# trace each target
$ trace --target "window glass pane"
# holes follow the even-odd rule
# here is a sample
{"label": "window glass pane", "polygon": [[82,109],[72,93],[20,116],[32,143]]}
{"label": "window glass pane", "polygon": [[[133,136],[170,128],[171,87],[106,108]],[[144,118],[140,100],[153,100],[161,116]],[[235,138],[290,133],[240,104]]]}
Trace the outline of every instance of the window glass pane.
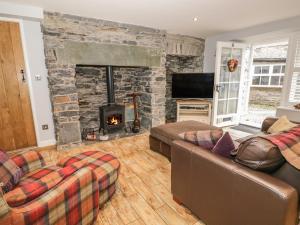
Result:
{"label": "window glass pane", "polygon": [[280,85],[283,85],[284,77],[285,76],[281,76],[280,79]]}
{"label": "window glass pane", "polygon": [[279,85],[280,77],[281,76],[272,76],[271,79],[271,85],[275,85],[275,86]]}
{"label": "window glass pane", "polygon": [[281,73],[285,73],[285,65],[283,65],[282,68]]}
{"label": "window glass pane", "polygon": [[276,74],[281,73],[281,66],[279,65],[275,65],[277,66],[273,66],[273,73]]}
{"label": "window glass pane", "polygon": [[269,66],[263,66],[262,69],[262,74],[268,74],[269,72]]}
{"label": "window glass pane", "polygon": [[260,83],[260,76],[254,76],[252,79],[252,84],[255,85],[259,85]]}
{"label": "window glass pane", "polygon": [[257,74],[261,74],[261,67],[260,66],[256,66],[254,70],[254,73]]}
{"label": "window glass pane", "polygon": [[261,81],[260,85],[269,85],[269,78],[271,77],[267,76],[263,76],[261,77]]}

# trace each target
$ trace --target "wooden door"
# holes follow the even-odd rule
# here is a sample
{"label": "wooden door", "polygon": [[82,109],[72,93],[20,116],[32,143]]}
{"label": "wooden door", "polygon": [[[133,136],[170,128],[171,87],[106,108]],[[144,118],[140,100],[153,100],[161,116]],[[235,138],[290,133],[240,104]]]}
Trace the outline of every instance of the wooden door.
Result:
{"label": "wooden door", "polygon": [[24,64],[24,60],[21,39],[19,25],[18,23],[0,21],[0,148],[7,150],[13,150],[37,145],[36,144],[36,139],[29,94],[28,85]]}

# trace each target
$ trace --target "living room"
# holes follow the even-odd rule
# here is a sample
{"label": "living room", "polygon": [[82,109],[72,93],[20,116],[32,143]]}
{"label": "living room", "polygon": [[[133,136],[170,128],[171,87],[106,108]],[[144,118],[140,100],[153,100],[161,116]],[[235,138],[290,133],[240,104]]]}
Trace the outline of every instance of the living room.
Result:
{"label": "living room", "polygon": [[[85,1],[13,0],[8,2],[0,0],[0,96],[1,100],[0,127],[0,224],[81,224],[136,225],[140,224],[187,225],[299,225],[300,165],[300,72],[300,3],[294,0],[282,1],[184,1]],[[274,101],[276,88],[276,101],[271,113],[259,117],[247,108],[251,102],[256,105]],[[285,57],[273,50],[270,57],[258,53],[262,48],[283,46]],[[265,88],[272,88],[273,92],[266,92]],[[249,120],[255,118],[255,127]]]}

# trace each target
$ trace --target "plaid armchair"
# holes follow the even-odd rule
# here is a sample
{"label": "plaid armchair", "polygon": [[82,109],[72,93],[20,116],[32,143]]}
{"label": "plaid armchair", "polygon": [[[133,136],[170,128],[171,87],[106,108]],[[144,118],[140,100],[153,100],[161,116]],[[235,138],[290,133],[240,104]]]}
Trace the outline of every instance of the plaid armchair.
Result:
{"label": "plaid armchair", "polygon": [[0,224],[6,225],[39,224],[92,224],[96,219],[99,209],[99,184],[96,174],[82,163],[78,162],[66,167],[53,166],[47,167],[43,159],[40,154],[34,151],[12,157],[12,159],[23,171],[23,177],[17,186],[9,192],[0,194]]}

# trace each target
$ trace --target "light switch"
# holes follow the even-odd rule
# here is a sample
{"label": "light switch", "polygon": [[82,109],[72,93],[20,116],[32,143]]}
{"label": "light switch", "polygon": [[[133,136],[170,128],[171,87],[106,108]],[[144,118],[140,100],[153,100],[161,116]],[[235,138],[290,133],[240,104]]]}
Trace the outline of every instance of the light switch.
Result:
{"label": "light switch", "polygon": [[37,75],[39,74],[35,75],[35,80],[40,81],[42,79],[41,75]]}

